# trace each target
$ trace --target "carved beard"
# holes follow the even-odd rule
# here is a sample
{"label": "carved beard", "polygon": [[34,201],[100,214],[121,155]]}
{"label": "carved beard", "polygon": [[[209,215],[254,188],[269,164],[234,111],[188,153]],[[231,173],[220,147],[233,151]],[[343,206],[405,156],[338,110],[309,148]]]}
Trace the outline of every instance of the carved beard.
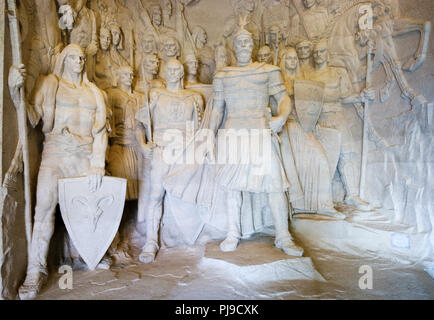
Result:
{"label": "carved beard", "polygon": [[238,62],[244,63],[248,63],[251,59],[252,54],[252,50],[247,49],[244,49],[240,50],[236,53]]}

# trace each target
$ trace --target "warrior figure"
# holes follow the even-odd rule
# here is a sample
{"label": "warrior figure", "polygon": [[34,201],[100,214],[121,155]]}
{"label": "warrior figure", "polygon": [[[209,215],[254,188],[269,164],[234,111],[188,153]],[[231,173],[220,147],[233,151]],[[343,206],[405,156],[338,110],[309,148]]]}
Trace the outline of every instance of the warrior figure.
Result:
{"label": "warrior figure", "polygon": [[[71,44],[63,50],[55,66],[54,73],[40,79],[33,92],[31,101],[27,108],[29,120],[34,128],[42,119],[43,125],[42,130],[45,135],[44,148],[38,178],[33,233],[31,244],[31,254],[28,259],[27,275],[24,283],[19,290],[20,299],[30,299],[35,297],[39,291],[47,274],[47,258],[50,240],[54,232],[55,221],[55,211],[58,200],[58,180],[63,178],[85,176],[89,177],[90,188],[92,192],[98,190],[105,172],[105,156],[107,144],[106,115],[105,98],[103,92],[87,79],[87,75],[84,69],[86,57],[80,46]],[[19,97],[18,90],[23,84],[25,72],[24,66],[11,68],[9,83],[11,92],[13,97]]]}

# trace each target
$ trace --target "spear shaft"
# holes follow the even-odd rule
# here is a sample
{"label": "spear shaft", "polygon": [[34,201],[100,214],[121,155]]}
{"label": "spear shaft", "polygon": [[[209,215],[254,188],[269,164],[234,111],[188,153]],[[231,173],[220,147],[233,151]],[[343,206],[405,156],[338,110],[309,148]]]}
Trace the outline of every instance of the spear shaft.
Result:
{"label": "spear shaft", "polygon": [[[19,136],[22,146],[24,169],[24,185],[25,207],[25,226],[28,254],[30,257],[32,234],[32,211],[31,200],[30,179],[29,156],[28,137],[27,122],[27,118],[24,86],[19,89],[20,100],[17,112],[18,120]],[[12,50],[13,64],[18,66],[23,64],[21,42],[21,38],[17,13],[16,0],[7,0],[8,17],[10,32],[10,37]]]}

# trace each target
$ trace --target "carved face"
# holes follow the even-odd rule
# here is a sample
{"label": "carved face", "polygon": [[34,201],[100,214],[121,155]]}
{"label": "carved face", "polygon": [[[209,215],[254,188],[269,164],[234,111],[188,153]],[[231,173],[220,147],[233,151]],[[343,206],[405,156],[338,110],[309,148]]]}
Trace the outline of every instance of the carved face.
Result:
{"label": "carved face", "polygon": [[71,52],[66,58],[64,63],[64,67],[65,71],[78,74],[83,72],[86,59],[84,55],[82,53],[76,52]]}
{"label": "carved face", "polygon": [[276,26],[272,26],[269,31],[270,43],[277,45],[279,45],[278,44],[280,40],[280,29]]}
{"label": "carved face", "polygon": [[258,51],[257,56],[259,62],[263,63],[272,64],[272,60],[271,51],[269,47],[268,46],[264,46]]}
{"label": "carved face", "polygon": [[158,72],[159,66],[159,62],[158,58],[154,55],[150,55],[146,57],[144,61],[144,69],[148,72],[154,75],[156,75]]}
{"label": "carved face", "polygon": [[111,34],[108,30],[104,29],[101,29],[100,36],[100,46],[103,51],[105,51],[109,49],[111,42]]}
{"label": "carved face", "polygon": [[125,68],[120,71],[119,81],[120,79],[120,81],[124,86],[131,87],[132,83],[133,83],[134,75],[133,71],[129,68]]}
{"label": "carved face", "polygon": [[112,37],[113,41],[113,44],[115,47],[118,46],[121,40],[121,34],[119,29],[115,28],[111,30]]}
{"label": "carved face", "polygon": [[303,0],[303,3],[306,8],[309,9],[315,5],[317,1],[318,0]]}
{"label": "carved face", "polygon": [[165,42],[163,46],[163,50],[165,53],[166,57],[175,58],[177,57],[179,53],[178,51],[178,47],[175,39],[170,38]]}
{"label": "carved face", "polygon": [[166,81],[168,83],[175,83],[180,82],[184,75],[184,72],[183,67],[181,63],[175,59],[171,59],[167,64],[165,69]]}
{"label": "carved face", "polygon": [[254,0],[244,0],[244,8],[247,12],[252,13],[255,9],[255,4]]}
{"label": "carved face", "polygon": [[314,49],[313,52],[314,61],[316,65],[321,65],[327,62],[328,58],[328,52],[327,43],[325,42],[321,42],[317,44]]}
{"label": "carved face", "polygon": [[185,65],[186,65],[186,72],[191,75],[196,75],[198,71],[198,67],[199,65],[197,60],[196,59],[192,59],[188,61],[187,61]]}
{"label": "carved face", "polygon": [[298,61],[298,57],[296,52],[295,51],[291,51],[287,53],[285,57],[285,68],[289,70],[295,70],[297,67]]}
{"label": "carved face", "polygon": [[254,45],[251,37],[247,35],[240,35],[234,42],[234,50],[236,54],[238,62],[244,64],[249,63],[251,59]]}
{"label": "carved face", "polygon": [[154,53],[156,50],[156,45],[155,40],[151,37],[147,37],[149,38],[144,38],[142,42],[142,48],[144,53],[147,54]]}
{"label": "carved face", "polygon": [[312,50],[311,45],[308,41],[304,41],[300,43],[299,43],[296,48],[299,59],[308,59],[310,58],[312,54]]}

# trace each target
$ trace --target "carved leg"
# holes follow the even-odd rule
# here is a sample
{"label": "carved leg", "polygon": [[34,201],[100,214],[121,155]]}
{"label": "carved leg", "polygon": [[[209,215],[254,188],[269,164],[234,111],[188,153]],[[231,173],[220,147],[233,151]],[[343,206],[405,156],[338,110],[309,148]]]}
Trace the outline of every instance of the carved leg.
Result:
{"label": "carved leg", "polygon": [[220,249],[225,252],[234,251],[237,247],[239,240],[241,237],[241,216],[242,196],[241,192],[237,191],[230,191],[226,193],[227,197],[228,213],[227,217],[228,219],[228,231],[226,239],[220,244]]}
{"label": "carved leg", "polygon": [[431,28],[431,23],[428,21],[424,21],[415,19],[403,18],[395,20],[393,36],[398,36],[406,34],[412,32],[416,31],[420,33],[418,47],[415,53],[409,60],[405,62],[402,68],[405,71],[412,72],[421,66],[426,58]]}
{"label": "carved leg", "polygon": [[269,193],[269,204],[273,219],[275,227],[276,233],[275,246],[285,252],[286,254],[294,256],[303,256],[303,249],[299,247],[293,242],[293,238],[289,232],[288,219],[288,211],[289,213],[288,203],[285,192],[280,193]]}
{"label": "carved leg", "polygon": [[159,248],[158,240],[159,228],[163,211],[162,204],[164,196],[164,189],[161,187],[156,187],[151,193],[148,205],[147,205],[145,222],[146,226],[146,242],[138,259],[143,263],[149,263],[154,261]]}
{"label": "carved leg", "polygon": [[[158,155],[154,154],[154,158],[151,163],[150,178],[145,180],[145,192],[148,192],[147,200],[144,204],[144,222],[146,225],[146,242],[139,257],[139,261],[143,263],[149,263],[154,261],[159,248],[158,240],[160,224],[163,212],[163,202],[165,191],[162,185],[163,180],[167,173],[169,168]],[[139,219],[139,223],[142,223],[141,219]]]}
{"label": "carved leg", "polygon": [[359,197],[360,167],[360,161],[358,156],[359,150],[356,142],[346,121],[344,121],[344,116],[337,112],[334,117],[335,127],[341,132],[342,138],[341,152],[338,163],[338,170],[346,192],[344,203],[363,211],[367,211],[371,209],[370,204]]}
{"label": "carved leg", "polygon": [[344,203],[362,211],[367,211],[371,210],[370,204],[366,201],[362,200],[359,196],[359,166],[356,161],[354,152],[341,155],[340,161],[339,159],[338,168],[339,172],[346,191]]}
{"label": "carved leg", "polygon": [[28,260],[27,274],[24,283],[19,290],[19,296],[21,300],[34,299],[39,292],[47,275],[47,259],[50,241],[54,232],[55,220],[55,211],[58,200],[57,188],[59,175],[53,170],[41,167],[38,177],[37,194],[34,223],[31,247],[31,254]]}

